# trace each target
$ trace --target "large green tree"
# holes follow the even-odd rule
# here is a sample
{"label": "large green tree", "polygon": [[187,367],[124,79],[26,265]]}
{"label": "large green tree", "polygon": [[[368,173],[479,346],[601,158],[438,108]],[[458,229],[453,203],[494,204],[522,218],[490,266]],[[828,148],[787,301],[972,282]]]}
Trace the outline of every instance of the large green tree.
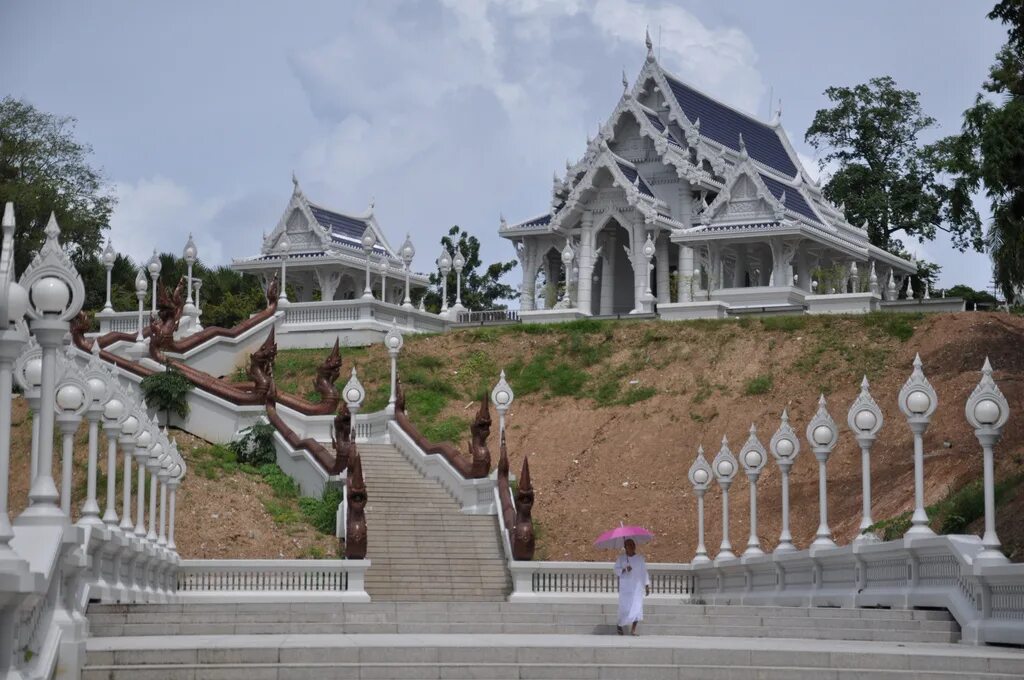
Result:
{"label": "large green tree", "polygon": [[91,147],[74,138],[75,118],[41,112],[28,102],[7,96],[0,101],[0,202],[14,201],[18,226],[15,261],[18,274],[24,269],[44,240],[44,228],[51,212],[56,214],[62,233],[61,239],[76,264],[81,264],[98,252],[115,200],[112,189],[99,170],[90,165]]}
{"label": "large green tree", "polygon": [[[518,261],[495,262],[482,269],[482,261],[479,256],[480,244],[477,238],[469,234],[456,225],[441,240],[442,245],[453,255],[457,245],[466,261],[462,274],[462,304],[469,310],[504,309],[506,305],[499,301],[519,298],[519,293],[511,286],[501,282],[500,278],[516,267]],[[429,279],[431,287],[425,295],[425,306],[436,314],[441,308],[441,299],[442,289],[440,272],[433,272]],[[448,276],[447,289],[449,306],[454,304],[456,297],[456,274],[453,269]]]}
{"label": "large green tree", "polygon": [[992,218],[986,238],[986,244],[993,262],[994,280],[1008,300],[1014,300],[1024,288],[1024,0],[1002,0],[987,16],[1004,24],[1008,31],[1008,40],[998,53],[983,88],[985,94],[979,94],[973,106],[965,112],[961,134],[943,140],[945,170],[954,175],[956,195],[961,204],[969,204],[972,196],[983,187],[990,202]]}
{"label": "large green tree", "polygon": [[924,145],[920,139],[920,134],[936,125],[935,120],[922,111],[917,92],[899,89],[891,77],[885,76],[851,87],[831,87],[824,91],[832,106],[817,112],[805,136],[806,141],[822,153],[819,162],[822,169],[831,166],[837,168],[823,188],[824,195],[835,204],[844,204],[847,221],[857,225],[867,222],[870,243],[894,253],[904,251],[904,244],[893,235],[899,230],[922,241],[934,239],[937,230],[948,231],[955,247],[963,251],[969,247],[982,250],[983,242],[980,218],[969,203],[958,202],[955,190],[942,171],[941,158],[946,151],[940,144]]}

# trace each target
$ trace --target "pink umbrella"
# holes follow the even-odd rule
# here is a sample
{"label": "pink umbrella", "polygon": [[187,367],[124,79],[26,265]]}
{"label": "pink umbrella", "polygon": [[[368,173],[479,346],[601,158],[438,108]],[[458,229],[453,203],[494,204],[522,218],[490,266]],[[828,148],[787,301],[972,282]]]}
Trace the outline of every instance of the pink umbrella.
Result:
{"label": "pink umbrella", "polygon": [[654,538],[654,534],[645,528],[638,526],[621,526],[603,533],[595,540],[595,546],[604,549],[623,549],[625,539],[632,539],[635,543],[639,544],[648,542]]}

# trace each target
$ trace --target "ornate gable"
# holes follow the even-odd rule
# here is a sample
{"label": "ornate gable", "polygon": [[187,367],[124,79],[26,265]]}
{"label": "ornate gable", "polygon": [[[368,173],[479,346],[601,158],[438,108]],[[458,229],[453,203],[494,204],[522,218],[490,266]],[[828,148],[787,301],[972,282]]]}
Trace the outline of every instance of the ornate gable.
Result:
{"label": "ornate gable", "polygon": [[293,174],[293,193],[285,210],[277,225],[270,235],[264,237],[261,253],[265,255],[275,252],[282,237],[287,233],[292,251],[315,250],[322,250],[328,247],[331,241],[330,234],[317,221],[296,179]]}
{"label": "ornate gable", "polygon": [[702,223],[706,225],[714,223],[760,223],[780,221],[786,214],[786,195],[776,198],[761,179],[761,175],[748,158],[741,156],[743,160],[731,170],[721,191],[702,214]]}

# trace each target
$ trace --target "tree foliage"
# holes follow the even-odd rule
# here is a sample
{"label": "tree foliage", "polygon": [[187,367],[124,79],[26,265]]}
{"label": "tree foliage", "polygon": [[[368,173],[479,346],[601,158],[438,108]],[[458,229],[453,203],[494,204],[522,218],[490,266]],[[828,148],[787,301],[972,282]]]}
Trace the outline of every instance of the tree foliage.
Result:
{"label": "tree foliage", "polygon": [[979,94],[973,106],[965,112],[961,133],[941,141],[946,152],[943,158],[945,170],[954,176],[954,186],[961,201],[968,202],[972,194],[984,188],[991,205],[992,221],[985,239],[993,264],[993,278],[1008,300],[1013,300],[1024,286],[1024,0],[1001,0],[987,16],[1004,24],[1009,32],[1007,42],[999,52],[983,86],[984,94]]}
{"label": "tree foliage", "polygon": [[99,171],[89,164],[91,147],[74,139],[75,118],[40,112],[28,102],[7,96],[0,101],[0,202],[14,201],[18,231],[15,254],[16,273],[22,272],[45,239],[44,228],[51,212],[55,213],[61,229],[61,238],[76,265],[80,265],[98,252],[115,200],[110,186]]}
{"label": "tree foliage", "polygon": [[[479,255],[480,241],[455,225],[441,240],[442,246],[454,255],[456,244],[466,260],[462,273],[462,303],[469,310],[502,309],[506,306],[498,301],[518,298],[519,294],[512,286],[502,283],[500,279],[517,265],[516,260],[492,263],[481,271],[482,262]],[[441,308],[442,283],[440,272],[435,272],[430,275],[429,282],[431,287],[425,295],[425,305],[430,311],[439,312]],[[448,275],[447,289],[448,305],[453,305],[456,299],[456,273],[453,268]]]}
{"label": "tree foliage", "polygon": [[980,219],[969,200],[965,202],[942,172],[942,159],[950,151],[940,144],[923,145],[919,138],[921,133],[935,126],[935,120],[922,111],[917,92],[898,89],[893,77],[883,76],[852,87],[830,87],[824,92],[833,106],[818,111],[805,136],[807,142],[824,153],[819,162],[821,168],[834,164],[838,168],[823,188],[824,195],[835,204],[844,204],[847,221],[857,225],[867,222],[870,243],[891,252],[899,252],[905,245],[893,236],[898,229],[922,241],[935,239],[936,230],[948,231],[954,246],[961,250],[971,247],[981,251],[983,244]]}

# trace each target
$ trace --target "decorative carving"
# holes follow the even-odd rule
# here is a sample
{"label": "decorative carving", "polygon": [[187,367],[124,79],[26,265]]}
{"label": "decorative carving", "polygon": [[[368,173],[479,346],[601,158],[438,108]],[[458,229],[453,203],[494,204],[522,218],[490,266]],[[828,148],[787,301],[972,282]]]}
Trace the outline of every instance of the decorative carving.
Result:
{"label": "decorative carving", "polygon": [[364,510],[367,500],[367,492],[361,468],[361,460],[354,444],[352,446],[349,471],[346,483],[346,499],[347,509],[345,554],[347,559],[365,559],[367,550],[367,527]]}
{"label": "decorative carving", "polygon": [[342,362],[339,346],[339,340],[336,339],[332,351],[324,361],[317,369],[313,384],[315,389],[321,395],[321,403],[330,404],[332,411],[340,399],[340,395],[335,384],[340,375]]}
{"label": "decorative carving", "polygon": [[274,382],[273,371],[277,350],[274,327],[270,332],[266,340],[251,356],[247,372],[254,385],[253,392],[258,395],[272,398],[276,396],[276,388]]}
{"label": "decorative carving", "polygon": [[268,286],[266,292],[266,296],[268,308],[276,308],[277,302],[280,292],[280,284],[277,273],[275,273]]}
{"label": "decorative carving", "polygon": [[185,302],[185,278],[181,277],[173,292],[168,294],[166,287],[160,281],[157,285],[157,312],[150,320],[150,345],[149,349],[151,357],[157,361],[164,362],[163,351],[173,348],[174,335],[182,315]]}
{"label": "decorative carving", "polygon": [[516,519],[511,539],[513,558],[517,560],[533,560],[535,548],[535,537],[531,514],[534,500],[534,494],[529,473],[528,459],[524,456],[522,471],[520,476],[516,504]]}
{"label": "decorative carving", "polygon": [[491,421],[488,396],[484,395],[481,400],[481,406],[470,428],[471,432],[470,451],[472,462],[472,476],[478,478],[486,477],[490,470],[491,458],[487,442],[490,432]]}
{"label": "decorative carving", "polygon": [[344,470],[348,465],[355,447],[352,424],[352,416],[347,404],[342,403],[334,420],[332,435],[332,443],[336,456],[335,469]]}

